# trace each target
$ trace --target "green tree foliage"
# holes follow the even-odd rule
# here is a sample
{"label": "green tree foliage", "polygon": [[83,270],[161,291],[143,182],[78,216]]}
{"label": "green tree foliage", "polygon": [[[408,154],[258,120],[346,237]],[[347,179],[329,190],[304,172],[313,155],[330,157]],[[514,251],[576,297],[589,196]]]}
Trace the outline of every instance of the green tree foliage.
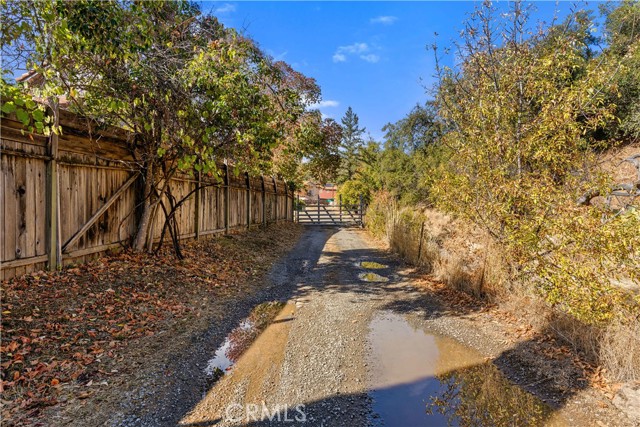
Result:
{"label": "green tree foliage", "polygon": [[442,177],[432,189],[438,205],[483,226],[496,238],[508,245],[523,274],[528,273],[533,280],[542,280],[538,287],[550,301],[580,319],[589,322],[605,321],[615,313],[610,308],[624,299],[621,292],[610,285],[610,278],[618,276],[622,270],[638,279],[638,254],[628,249],[638,245],[638,235],[624,230],[640,229],[638,212],[610,213],[604,208],[589,207],[577,208],[574,202],[577,195],[591,187],[604,188],[607,181],[605,176],[594,174],[593,148],[603,146],[593,133],[612,119],[616,107],[607,101],[606,93],[612,92],[611,76],[619,64],[594,60],[590,49],[592,22],[587,14],[579,11],[568,17],[564,23],[531,33],[526,30],[527,12],[520,3],[514,3],[508,20],[497,18],[493,6],[486,4],[478,10],[465,29],[460,66],[454,69],[442,67],[437,100],[441,115],[451,129],[443,138],[443,143],[452,152]]}
{"label": "green tree foliage", "polygon": [[313,181],[327,183],[336,181],[342,158],[340,151],[340,146],[342,139],[342,127],[332,119],[328,118],[322,120],[320,114],[317,110],[314,114],[314,119],[318,125],[307,128],[310,134],[306,137],[312,142],[312,146],[307,152],[306,161],[304,162],[303,173],[306,178]]}
{"label": "green tree foliage", "polygon": [[399,149],[407,153],[413,153],[424,149],[438,142],[442,134],[442,126],[438,119],[436,107],[433,102],[428,102],[423,106],[418,104],[408,113],[406,117],[395,123],[389,123],[382,128],[385,133],[385,149],[393,148]]}
{"label": "green tree foliage", "polygon": [[405,203],[418,203],[425,200],[428,196],[428,188],[433,180],[442,149],[440,142],[443,130],[442,123],[438,118],[434,103],[428,103],[424,106],[418,105],[411,110],[406,117],[395,123],[388,123],[383,129],[385,133],[384,149],[380,154],[379,162],[377,170],[380,187]]}
{"label": "green tree foliage", "polygon": [[[469,18],[454,49],[456,66],[442,66],[442,52],[434,46],[439,80],[433,92],[436,103],[412,110],[403,120],[386,126],[385,144],[371,173],[381,191],[370,218],[379,228],[388,219],[384,209],[391,199],[402,204],[431,204],[486,229],[505,249],[518,280],[533,283],[548,302],[585,323],[600,323],[640,311],[640,300],[616,286],[622,281],[640,281],[640,219],[637,198],[623,206],[604,203],[576,203],[576,199],[592,199],[594,195],[611,193],[612,178],[598,168],[596,154],[617,143],[618,136],[634,138],[640,101],[638,79],[638,37],[640,26],[637,2],[626,2],[606,10],[605,50],[596,48],[595,23],[589,12],[578,10],[561,22],[532,26],[528,23],[528,6],[516,1],[504,15],[487,1]],[[631,193],[640,189],[639,183],[629,183]]]}
{"label": "green tree foliage", "polygon": [[341,156],[342,158],[340,168],[338,174],[338,183],[341,184],[353,178],[360,160],[360,151],[364,144],[363,134],[366,128],[360,128],[358,115],[354,113],[351,107],[349,107],[341,120],[342,126]]}
{"label": "green tree foliage", "polygon": [[[244,170],[287,173],[286,179],[294,179],[298,171],[291,168],[291,151],[297,156],[319,149],[317,143],[296,140],[310,124],[320,125],[306,116],[306,108],[319,99],[320,90],[314,81],[298,73],[282,62],[275,63],[258,49],[254,42],[221,25],[214,16],[202,14],[197,5],[184,1],[100,2],[82,0],[73,2],[47,1],[2,2],[3,53],[12,67],[22,64],[42,75],[42,82],[28,90],[42,100],[65,94],[74,110],[90,119],[95,126],[116,125],[131,132],[130,146],[135,155],[135,163],[144,177],[144,204],[134,247],[140,251],[147,244],[149,224],[162,195],[167,192],[169,179],[179,171],[197,171],[214,176],[219,175],[218,166],[224,159],[234,165],[233,171]],[[3,109],[12,110],[11,104],[4,104]]]}
{"label": "green tree foliage", "polygon": [[353,205],[357,205],[361,202],[366,205],[370,202],[372,194],[379,189],[379,177],[377,169],[380,161],[380,148],[378,143],[370,138],[366,145],[361,146],[356,160],[354,163],[354,170],[351,178],[343,182],[339,187],[338,194],[342,196],[342,200],[344,204]]}
{"label": "green tree foliage", "polygon": [[[606,320],[615,314],[611,307],[624,305],[625,296],[609,282],[623,272],[638,279],[638,254],[628,249],[637,245],[637,233],[628,235],[628,230],[640,228],[638,212],[614,213],[603,207],[576,207],[574,201],[577,195],[591,187],[604,188],[608,178],[593,173],[593,148],[604,146],[596,133],[614,118],[615,105],[607,101],[607,94],[614,90],[611,77],[620,63],[594,59],[590,47],[593,24],[587,14],[578,12],[568,17],[564,23],[531,33],[526,30],[527,11],[515,3],[509,20],[498,19],[490,4],[480,8],[465,31],[462,62],[458,69],[440,68],[441,82],[438,94],[440,113],[453,129],[442,138],[452,153],[443,178],[433,186],[437,204],[485,227],[493,236],[507,244],[523,273],[540,282],[538,287],[550,301],[581,320],[595,322]],[[494,34],[504,34],[501,40],[494,40]]]}
{"label": "green tree foliage", "polygon": [[609,101],[616,105],[615,120],[608,124],[609,135],[615,137],[625,137],[636,141],[640,139],[640,2],[627,0],[617,7],[608,4],[602,8],[606,17],[605,26],[605,41],[608,45],[603,55],[607,60],[616,63],[618,68],[613,75],[613,81],[616,86],[614,91],[609,94]]}

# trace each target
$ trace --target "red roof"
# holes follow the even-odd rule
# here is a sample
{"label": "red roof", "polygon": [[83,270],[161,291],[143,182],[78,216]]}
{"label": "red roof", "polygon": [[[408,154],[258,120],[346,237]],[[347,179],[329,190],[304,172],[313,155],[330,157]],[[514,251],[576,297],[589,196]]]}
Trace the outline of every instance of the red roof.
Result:
{"label": "red roof", "polygon": [[336,189],[324,189],[319,191],[319,195],[320,199],[334,199],[336,194]]}

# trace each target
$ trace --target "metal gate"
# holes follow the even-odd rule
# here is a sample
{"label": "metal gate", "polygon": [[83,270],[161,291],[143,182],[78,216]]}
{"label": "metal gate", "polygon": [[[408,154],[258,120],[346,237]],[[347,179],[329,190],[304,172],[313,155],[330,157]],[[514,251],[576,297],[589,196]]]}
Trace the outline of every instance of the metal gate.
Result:
{"label": "metal gate", "polygon": [[362,197],[360,197],[360,203],[356,205],[347,205],[342,203],[342,198],[338,197],[338,203],[331,204],[325,203],[319,198],[311,203],[301,203],[299,198],[295,208],[296,216],[296,221],[301,224],[308,225],[337,226],[363,226],[364,222],[364,206],[362,202]]}

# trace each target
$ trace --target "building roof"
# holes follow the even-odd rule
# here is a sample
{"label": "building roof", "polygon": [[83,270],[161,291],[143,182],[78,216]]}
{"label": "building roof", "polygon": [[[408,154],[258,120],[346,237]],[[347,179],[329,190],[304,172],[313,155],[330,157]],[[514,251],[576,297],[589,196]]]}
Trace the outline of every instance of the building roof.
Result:
{"label": "building roof", "polygon": [[322,199],[334,199],[336,194],[336,189],[323,189],[319,191],[319,197]]}

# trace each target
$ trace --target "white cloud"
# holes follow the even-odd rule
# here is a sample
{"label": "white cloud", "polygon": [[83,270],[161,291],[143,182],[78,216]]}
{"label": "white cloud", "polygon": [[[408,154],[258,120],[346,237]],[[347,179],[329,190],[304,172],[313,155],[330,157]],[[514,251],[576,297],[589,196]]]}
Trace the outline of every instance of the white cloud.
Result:
{"label": "white cloud", "polygon": [[354,54],[366,52],[369,50],[369,46],[365,43],[355,43],[350,45],[344,46],[339,46],[337,52],[340,53],[350,53]]}
{"label": "white cloud", "polygon": [[339,105],[339,101],[333,100],[324,100],[317,103],[313,104],[308,107],[311,109],[316,109],[328,107],[338,107]]}
{"label": "white cloud", "polygon": [[361,59],[367,62],[374,63],[378,62],[380,59],[379,55],[374,54],[370,53],[371,49],[367,43],[357,42],[350,45],[340,46],[337,49],[332,58],[334,62],[346,62],[350,55],[358,55],[360,59]]}
{"label": "white cloud", "polygon": [[370,21],[371,24],[376,24],[391,25],[397,21],[399,19],[395,16],[377,16],[379,17],[372,18]]}
{"label": "white cloud", "polygon": [[373,63],[377,63],[380,59],[380,57],[378,55],[374,54],[367,54],[365,55],[361,55],[360,58],[365,61],[368,62]]}
{"label": "white cloud", "polygon": [[234,12],[236,11],[236,5],[228,3],[225,3],[220,6],[214,9],[213,13],[218,13],[218,14]]}
{"label": "white cloud", "polygon": [[341,53],[335,53],[332,58],[333,60],[333,62],[345,62],[347,59],[345,55]]}

